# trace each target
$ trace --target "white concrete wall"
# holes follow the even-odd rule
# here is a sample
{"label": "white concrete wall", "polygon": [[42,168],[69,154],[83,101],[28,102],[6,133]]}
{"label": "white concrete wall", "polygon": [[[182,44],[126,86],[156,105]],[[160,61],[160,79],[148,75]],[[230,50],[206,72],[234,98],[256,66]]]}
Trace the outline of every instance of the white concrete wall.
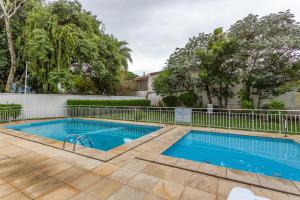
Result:
{"label": "white concrete wall", "polygon": [[[238,97],[238,93],[242,87],[242,84],[236,84],[232,89],[235,94],[233,98],[229,98],[228,101],[228,108],[235,109],[239,109],[240,107],[239,99]],[[205,107],[207,106],[208,102],[207,96],[205,91],[202,91],[200,95],[202,96],[202,106]],[[214,105],[218,105],[219,103],[217,97],[212,97],[212,100]]]}
{"label": "white concrete wall", "polygon": [[84,95],[77,95],[43,94],[27,94],[25,99],[24,94],[4,93],[0,93],[0,104],[8,104],[12,103],[21,104],[25,109],[29,116],[27,118],[36,116],[41,117],[42,113],[46,117],[52,117],[57,115],[55,114],[61,114],[58,112],[63,112],[63,110],[58,108],[66,106],[67,99],[90,100],[122,100],[141,99],[145,99],[145,97],[129,96],[118,96]]}
{"label": "white concrete wall", "polygon": [[161,96],[156,94],[155,92],[150,92],[152,93],[148,93],[148,98],[151,102],[151,105],[154,106],[159,106],[160,102],[162,102],[162,98]]}
{"label": "white concrete wall", "polygon": [[[260,106],[262,106],[274,100],[282,101],[285,104],[285,108],[291,110],[296,110],[300,109],[300,92],[292,91],[276,96],[271,96],[267,98],[261,100]],[[228,102],[228,108],[234,109],[238,109],[241,108],[238,96],[238,93],[243,85],[239,84],[235,86],[234,86],[233,90],[235,94],[235,96],[234,97],[229,99]],[[200,93],[202,97],[203,107],[205,107],[208,103],[207,96],[205,92]],[[257,108],[258,100],[258,96],[256,95],[251,95],[252,100],[253,98],[254,108]],[[218,99],[215,97],[212,98],[214,105],[218,105]]]}
{"label": "white concrete wall", "polygon": [[149,74],[148,81],[148,83],[147,88],[148,86],[148,92],[154,92],[153,85],[152,87],[153,81],[159,74],[155,73],[156,74]]}
{"label": "white concrete wall", "polygon": [[[267,99],[263,99],[260,104],[261,104],[261,106],[267,103],[268,103],[274,99],[280,101],[282,101],[285,105],[286,109],[292,110],[296,110],[300,109],[300,92],[292,91],[290,91],[275,97],[271,97]],[[256,98],[254,103],[257,105],[258,98]]]}
{"label": "white concrete wall", "polygon": [[146,91],[135,91],[134,94],[134,96],[142,97],[146,98],[147,97],[147,93],[149,92]]}

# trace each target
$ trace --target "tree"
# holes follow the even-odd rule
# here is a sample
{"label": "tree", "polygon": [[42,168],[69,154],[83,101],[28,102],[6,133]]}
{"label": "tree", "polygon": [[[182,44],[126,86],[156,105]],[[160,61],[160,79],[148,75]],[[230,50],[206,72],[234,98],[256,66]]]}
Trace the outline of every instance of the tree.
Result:
{"label": "tree", "polygon": [[227,35],[221,28],[217,28],[213,34],[200,34],[196,37],[191,38],[184,48],[177,48],[173,54],[171,54],[166,67],[162,73],[154,80],[153,86],[156,93],[163,95],[170,95],[183,92],[199,92],[203,90],[207,93],[208,102],[212,104],[212,97],[217,96],[219,100],[219,107],[227,106],[228,98],[232,96],[231,86],[236,83],[239,72],[239,65],[237,60],[233,56],[238,47],[237,42],[227,36]]}
{"label": "tree", "polygon": [[[268,95],[273,93],[276,88],[288,81],[291,81],[290,73],[286,73],[292,70],[292,64],[299,59],[300,53],[300,32],[299,23],[295,21],[294,16],[289,10],[286,11],[268,15],[261,18],[254,15],[250,15],[234,24],[230,29],[230,36],[236,38],[240,45],[240,49],[237,53],[236,56],[241,62],[243,70],[242,82],[245,84],[242,92],[245,99],[250,99],[251,91],[256,91],[260,99]],[[260,101],[258,101],[258,108],[260,105]]]}
{"label": "tree", "polygon": [[130,53],[133,51],[128,47],[128,42],[126,41],[117,41],[117,44],[120,55],[120,59],[122,64],[123,69],[126,71],[128,71],[128,61],[132,63],[133,61]]}
{"label": "tree", "polygon": [[[127,42],[118,40],[115,36],[104,33],[104,24],[88,11],[84,10],[79,2],[68,0],[62,0],[46,2],[42,0],[28,0],[24,6],[16,14],[10,21],[14,38],[17,68],[14,81],[17,83],[22,84],[24,80],[25,62],[30,61],[28,82],[35,92],[46,93],[55,93],[59,92],[70,93],[93,94],[115,94],[121,80],[121,71],[128,68],[128,62],[133,62],[130,55],[131,51]],[[3,34],[4,27],[4,23],[0,23],[0,63],[2,64],[0,70],[0,88],[7,83],[8,69],[7,63],[10,61],[6,39]],[[62,86],[65,90],[59,90]],[[4,17],[0,21],[4,21]],[[67,82],[71,83],[72,87]]]}
{"label": "tree", "polygon": [[13,38],[10,21],[12,17],[16,14],[19,9],[26,1],[27,0],[16,0],[10,1],[0,0],[0,5],[1,11],[0,15],[3,19],[4,18],[6,34],[7,38],[7,45],[9,50],[10,56],[10,64],[11,64],[8,78],[6,84],[5,90],[6,92],[10,92],[11,86],[13,82],[16,71],[17,66],[16,55],[15,51]]}
{"label": "tree", "polygon": [[119,72],[120,82],[116,89],[116,94],[119,95],[123,95],[121,96],[128,95],[132,95],[133,93],[136,89],[136,83],[134,79],[135,77],[136,79],[137,75],[131,72],[128,72],[124,70],[122,70]]}
{"label": "tree", "polygon": [[58,93],[60,92],[65,93],[68,91],[72,90],[72,89],[74,85],[73,76],[69,70],[62,70],[58,72],[54,71],[48,73],[48,79],[49,85],[52,86],[54,92]]}
{"label": "tree", "polygon": [[157,95],[167,96],[176,93],[176,86],[171,83],[173,83],[171,79],[170,78],[170,71],[166,69],[165,69],[156,77],[155,77],[153,81],[152,86]]}
{"label": "tree", "polygon": [[206,48],[202,48],[197,50],[197,54],[201,62],[199,66],[199,81],[202,86],[205,90],[208,98],[208,102],[212,105],[212,96],[217,96],[219,103],[219,107],[227,106],[228,102],[228,98],[233,96],[233,92],[231,90],[231,86],[238,83],[239,69],[239,62],[235,59],[233,55],[237,51],[238,47],[237,42],[233,39],[228,37],[227,33],[223,32],[222,28],[217,28],[208,38],[208,43]]}
{"label": "tree", "polygon": [[220,107],[227,107],[228,99],[235,95],[232,89],[237,83],[242,82],[243,86],[239,93],[240,102],[248,107],[252,107],[253,103],[251,99],[251,94],[256,94],[259,100],[257,107],[260,107],[261,99],[267,96],[274,95],[299,85],[300,72],[298,67],[300,58],[300,24],[296,22],[292,13],[288,11],[268,15],[260,18],[255,15],[250,15],[232,25],[229,31],[225,32],[220,28],[215,29],[212,34],[201,33],[196,37],[191,38],[183,48],[178,48],[172,53],[162,74],[155,79],[154,84],[154,89],[158,94],[169,95],[193,90],[197,93],[205,90],[209,103],[213,103],[213,97],[217,97]]}
{"label": "tree", "polygon": [[[23,45],[22,50],[24,57],[31,62],[30,67],[30,78],[32,86],[37,92],[59,92],[58,85],[64,85],[65,79],[57,79],[57,74],[66,75],[65,71],[73,75],[64,77],[75,79],[69,81],[76,87],[65,92],[75,92],[91,94],[115,94],[118,85],[120,81],[119,73],[123,68],[127,69],[128,65],[128,61],[132,61],[127,42],[117,40],[114,36],[105,34],[102,22],[90,13],[82,9],[81,5],[76,1],[59,0],[48,4],[41,3],[37,4],[28,14],[26,20],[26,24],[22,36]],[[51,80],[57,80],[56,84],[48,78],[54,76]],[[88,82],[85,85],[84,81]]]}
{"label": "tree", "polygon": [[200,36],[191,38],[187,44],[182,48],[177,48],[170,56],[168,60],[165,68],[159,76],[154,79],[153,86],[156,93],[164,96],[168,95],[172,95],[177,93],[189,91],[193,91],[197,89],[196,85],[198,84],[198,78],[197,74],[200,61],[196,54],[196,50],[205,46],[207,42],[207,34],[199,34]]}
{"label": "tree", "polygon": [[[2,32],[0,32],[0,91],[2,91],[4,90],[4,86],[6,82],[5,80],[7,77],[7,66],[9,65],[9,61],[8,56],[9,58],[9,53],[7,49],[6,34]],[[0,21],[1,23],[1,19]]]}

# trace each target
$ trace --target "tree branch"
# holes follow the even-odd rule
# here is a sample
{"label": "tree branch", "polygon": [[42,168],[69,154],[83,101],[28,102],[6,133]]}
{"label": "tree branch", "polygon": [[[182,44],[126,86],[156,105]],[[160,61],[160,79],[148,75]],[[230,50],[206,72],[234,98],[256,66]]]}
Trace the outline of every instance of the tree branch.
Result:
{"label": "tree branch", "polygon": [[0,7],[2,12],[0,14],[1,19],[3,17],[7,17],[6,7],[4,1],[2,0],[0,0]]}
{"label": "tree branch", "polygon": [[12,4],[12,6],[7,13],[8,13],[8,17],[9,19],[14,16],[19,9],[26,1],[27,0],[15,0]]}

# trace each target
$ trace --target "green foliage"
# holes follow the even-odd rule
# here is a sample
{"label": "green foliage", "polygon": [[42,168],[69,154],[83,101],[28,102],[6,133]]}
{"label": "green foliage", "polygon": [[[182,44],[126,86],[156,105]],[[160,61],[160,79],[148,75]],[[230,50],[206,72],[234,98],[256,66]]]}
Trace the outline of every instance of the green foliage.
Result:
{"label": "green foliage", "polygon": [[197,107],[198,98],[196,94],[192,92],[186,92],[188,93],[184,93],[180,94],[179,99],[183,104],[186,107]]}
{"label": "green foliage", "polygon": [[119,76],[119,80],[120,80],[119,84],[116,89],[116,94],[121,96],[132,95],[136,89],[136,83],[134,79],[135,77],[136,79],[137,75],[131,72],[124,71],[120,71]]}
{"label": "green foliage", "polygon": [[176,96],[170,95],[172,96],[167,96],[163,98],[163,103],[166,105],[164,106],[171,107],[175,107],[179,105],[179,100],[177,96]]}
{"label": "green foliage", "polygon": [[202,33],[195,37],[191,38],[183,48],[177,48],[171,55],[163,72],[154,81],[153,85],[156,93],[164,96],[169,95],[175,95],[182,92],[191,91],[198,93],[205,92],[209,103],[212,103],[212,98],[217,97],[219,103],[219,107],[226,107],[228,103],[228,99],[234,97],[233,86],[241,82],[244,84],[239,96],[241,103],[250,107],[251,95],[254,94],[258,95],[259,99],[257,107],[260,106],[261,99],[287,91],[292,89],[299,88],[300,68],[300,64],[299,60],[300,54],[300,24],[295,21],[295,16],[288,10],[284,12],[274,13],[260,18],[255,15],[250,15],[232,25],[229,31],[225,32],[221,28],[217,28],[210,34]]}
{"label": "green foliage", "polygon": [[5,110],[10,108],[15,109],[20,109],[23,107],[19,104],[0,104],[0,110]]}
{"label": "green foliage", "polygon": [[277,100],[273,100],[273,101],[266,105],[269,110],[284,110],[285,108],[285,104],[282,102]]}
{"label": "green foliage", "polygon": [[151,104],[150,100],[68,100],[67,103],[68,106],[150,106]]}
{"label": "green foliage", "polygon": [[[98,94],[115,94],[120,81],[119,72],[128,68],[128,62],[132,62],[131,52],[126,41],[120,41],[112,35],[109,35],[104,32],[104,25],[91,12],[84,10],[78,1],[64,0],[52,1],[48,2],[40,0],[27,0],[26,4],[20,10],[12,20],[13,33],[16,41],[16,50],[18,61],[18,67],[16,75],[16,79],[22,84],[22,75],[25,69],[25,61],[29,61],[29,84],[36,92],[47,93],[54,93],[58,92],[67,93]],[[0,87],[6,83],[2,81],[7,79],[9,64],[9,58],[6,44],[3,24],[0,18]],[[62,86],[63,90],[58,89],[58,85]]]}
{"label": "green foliage", "polygon": [[204,34],[199,34],[199,36],[191,38],[187,44],[182,48],[177,48],[174,53],[171,54],[168,60],[167,65],[163,71],[161,72],[159,76],[155,78],[153,83],[154,91],[158,94],[163,95],[161,96],[173,95],[179,92],[194,91],[198,85],[199,87],[199,80],[197,76],[200,61],[197,55],[197,51],[199,48],[203,48],[207,45],[207,41],[208,35]]}
{"label": "green foliage", "polygon": [[13,117],[11,118],[15,119],[21,114],[22,106],[18,104],[0,104],[0,118]]}
{"label": "green foliage", "polygon": [[254,107],[253,101],[254,100],[250,99],[250,91],[244,88],[243,88],[239,91],[238,95],[241,108],[246,109],[253,109]]}
{"label": "green foliage", "polygon": [[164,70],[156,77],[154,79],[152,83],[153,88],[156,93],[156,94],[164,96],[170,95],[175,92],[176,92],[176,87],[174,83],[178,82],[177,81],[176,79],[176,82],[173,82],[171,75],[170,77],[171,73],[170,70]]}
{"label": "green foliage", "polygon": [[[4,31],[4,27],[3,29],[1,29],[1,24],[0,26],[0,92],[4,90],[5,81],[8,75],[7,70],[9,66],[9,56],[7,47],[6,43],[6,36]],[[1,18],[0,20],[0,25],[1,23],[2,24]],[[4,21],[3,23],[4,26]]]}
{"label": "green foliage", "polygon": [[129,71],[127,71],[126,74],[126,79],[128,80],[132,80],[138,77],[139,76],[134,73]]}
{"label": "green foliage", "polygon": [[229,32],[230,36],[239,41],[239,50],[235,57],[241,61],[241,70],[243,70],[242,76],[241,78],[244,84],[244,89],[247,89],[249,96],[251,88],[255,88],[256,93],[259,97],[259,99],[257,107],[260,107],[260,99],[261,99],[274,94],[279,86],[280,87],[288,82],[299,79],[299,71],[294,69],[294,62],[299,60],[300,38],[299,39],[300,27],[299,23],[295,21],[295,16],[288,10],[284,12],[273,13],[263,17],[259,18],[259,16],[250,14],[250,15],[232,25]]}
{"label": "green foliage", "polygon": [[55,91],[59,92],[63,92],[70,91],[74,85],[73,78],[73,76],[70,71],[66,70],[62,70],[57,72],[55,71],[49,72],[48,75],[49,76],[48,79],[49,84],[53,89]]}
{"label": "green foliage", "polygon": [[219,107],[227,107],[228,98],[233,97],[233,93],[230,87],[239,82],[238,78],[240,73],[239,61],[235,59],[234,55],[238,49],[238,42],[234,39],[229,37],[227,33],[223,32],[223,28],[216,28],[213,33],[207,36],[207,45],[203,48],[199,48],[197,51],[197,56],[201,61],[199,67],[199,80],[200,86],[205,89],[208,97],[208,102],[212,104],[211,96],[217,96],[219,103]]}
{"label": "green foliage", "polygon": [[238,82],[239,68],[239,63],[233,57],[234,53],[237,51],[238,45],[237,41],[228,37],[227,33],[223,32],[222,28],[218,28],[211,34],[200,34],[196,37],[191,38],[185,47],[176,49],[174,53],[170,57],[168,61],[167,66],[164,70],[154,81],[153,86],[156,93],[165,96],[175,94],[181,92],[192,91],[196,93],[203,90],[207,92],[208,100],[212,104],[212,96],[217,96],[219,100],[219,107],[227,106],[228,98],[233,96],[233,92],[231,90],[231,86]]}
{"label": "green foliage", "polygon": [[241,104],[241,108],[244,109],[253,109],[254,108],[253,101],[251,100],[243,100],[239,103]]}

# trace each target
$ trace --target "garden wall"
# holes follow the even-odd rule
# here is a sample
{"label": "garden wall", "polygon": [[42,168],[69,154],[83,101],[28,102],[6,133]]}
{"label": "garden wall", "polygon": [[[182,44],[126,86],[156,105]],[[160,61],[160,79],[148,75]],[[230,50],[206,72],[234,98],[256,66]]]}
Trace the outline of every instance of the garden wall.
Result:
{"label": "garden wall", "polygon": [[59,112],[58,107],[65,107],[68,99],[89,100],[124,100],[141,99],[145,99],[145,97],[129,96],[113,96],[91,95],[71,95],[49,94],[27,94],[25,99],[24,94],[4,93],[0,93],[0,104],[8,104],[12,103],[21,104],[29,114],[25,117],[29,118],[37,116],[42,113],[47,116],[51,117],[55,116]]}

